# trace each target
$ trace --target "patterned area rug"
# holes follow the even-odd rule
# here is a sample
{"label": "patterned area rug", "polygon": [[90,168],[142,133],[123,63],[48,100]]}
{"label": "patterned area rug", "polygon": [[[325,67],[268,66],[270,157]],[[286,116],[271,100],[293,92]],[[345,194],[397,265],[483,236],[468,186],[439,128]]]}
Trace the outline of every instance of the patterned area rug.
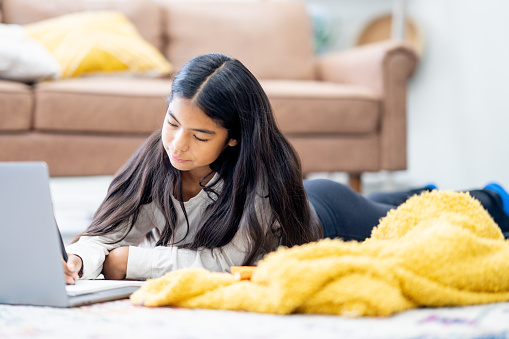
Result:
{"label": "patterned area rug", "polygon": [[362,338],[385,338],[389,339],[410,338],[509,338],[509,303],[501,303],[455,308],[416,309],[387,318],[347,318],[334,316],[300,315],[283,316],[230,311],[168,308],[147,308],[133,305],[128,299],[69,309],[42,307],[0,305],[0,338],[171,338]]}

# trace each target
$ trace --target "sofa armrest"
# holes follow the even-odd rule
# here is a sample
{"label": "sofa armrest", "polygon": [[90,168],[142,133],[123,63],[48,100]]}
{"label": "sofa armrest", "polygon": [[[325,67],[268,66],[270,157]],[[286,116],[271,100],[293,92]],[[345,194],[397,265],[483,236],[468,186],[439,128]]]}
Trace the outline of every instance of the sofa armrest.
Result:
{"label": "sofa armrest", "polygon": [[380,169],[391,170],[407,169],[406,149],[407,145],[406,130],[406,103],[407,83],[416,68],[418,59],[416,52],[409,44],[392,41],[385,41],[353,48],[346,51],[332,53],[321,56],[318,60],[318,77],[323,81],[327,81],[365,86],[375,91],[382,99],[382,115],[380,123],[381,134],[380,141],[381,152],[380,161]]}

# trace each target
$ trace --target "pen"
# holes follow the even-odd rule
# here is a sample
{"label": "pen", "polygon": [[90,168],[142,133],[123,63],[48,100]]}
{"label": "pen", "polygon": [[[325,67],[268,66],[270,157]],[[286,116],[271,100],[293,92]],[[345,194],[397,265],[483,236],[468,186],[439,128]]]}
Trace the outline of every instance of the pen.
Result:
{"label": "pen", "polygon": [[66,252],[63,240],[57,223],[55,218],[55,224],[57,228],[58,233],[60,240],[60,244],[61,248],[62,256],[65,262],[69,261],[68,260],[68,257]]}

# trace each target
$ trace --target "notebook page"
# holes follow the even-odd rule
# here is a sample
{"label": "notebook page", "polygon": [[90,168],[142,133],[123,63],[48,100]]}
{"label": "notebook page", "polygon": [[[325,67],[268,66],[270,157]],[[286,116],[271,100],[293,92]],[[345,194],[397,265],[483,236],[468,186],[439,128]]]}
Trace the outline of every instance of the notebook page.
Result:
{"label": "notebook page", "polygon": [[95,292],[108,290],[118,288],[129,286],[133,286],[138,287],[143,285],[145,281],[114,280],[105,280],[99,279],[97,280],[78,280],[75,285],[66,285],[67,295],[72,296],[76,296]]}

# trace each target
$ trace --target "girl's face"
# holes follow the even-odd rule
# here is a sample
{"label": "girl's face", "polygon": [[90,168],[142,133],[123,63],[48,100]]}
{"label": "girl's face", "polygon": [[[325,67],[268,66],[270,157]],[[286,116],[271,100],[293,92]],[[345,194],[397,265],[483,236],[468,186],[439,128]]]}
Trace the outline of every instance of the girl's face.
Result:
{"label": "girl's face", "polygon": [[186,171],[201,178],[210,172],[210,164],[216,160],[226,147],[236,145],[237,141],[233,139],[228,139],[228,133],[226,129],[218,125],[190,100],[175,95],[169,105],[162,130],[162,141],[171,163],[174,167],[182,171]]}

